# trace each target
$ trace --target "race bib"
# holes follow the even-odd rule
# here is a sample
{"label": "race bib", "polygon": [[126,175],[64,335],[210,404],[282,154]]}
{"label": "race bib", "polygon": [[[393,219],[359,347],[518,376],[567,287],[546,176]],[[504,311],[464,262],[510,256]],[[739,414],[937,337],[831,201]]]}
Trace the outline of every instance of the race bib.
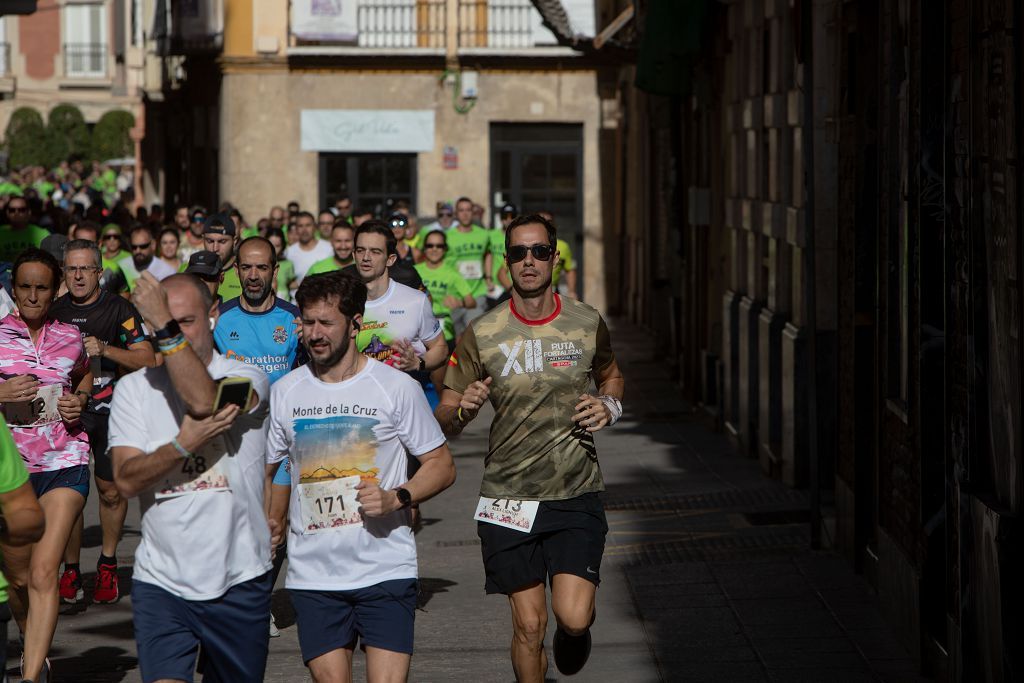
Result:
{"label": "race bib", "polygon": [[457,268],[460,275],[467,280],[480,280],[483,276],[483,269],[481,261],[471,260],[473,261],[459,261],[457,264]]}
{"label": "race bib", "polygon": [[157,500],[172,498],[193,493],[209,493],[227,492],[231,490],[227,472],[228,460],[226,453],[226,443],[221,435],[205,445],[190,458],[185,459],[174,469],[168,473],[155,494]]}
{"label": "race bib", "polygon": [[11,426],[36,426],[56,422],[61,420],[57,405],[58,400],[62,394],[63,385],[53,384],[39,387],[33,400],[9,403],[4,406],[5,415],[7,424]]}
{"label": "race bib", "polygon": [[362,521],[356,496],[359,491],[355,488],[362,480],[358,474],[314,483],[302,484],[298,486],[302,527],[302,533],[307,535],[337,530],[353,525],[361,525]]}
{"label": "race bib", "polygon": [[474,516],[475,520],[525,532],[531,531],[539,507],[540,501],[527,501],[511,499],[480,497]]}

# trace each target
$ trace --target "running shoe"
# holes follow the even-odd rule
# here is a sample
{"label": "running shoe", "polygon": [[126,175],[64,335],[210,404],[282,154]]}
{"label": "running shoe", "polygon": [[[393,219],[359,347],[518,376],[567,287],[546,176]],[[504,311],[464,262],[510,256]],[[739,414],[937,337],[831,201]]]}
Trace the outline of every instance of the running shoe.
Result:
{"label": "running shoe", "polygon": [[280,630],[276,626],[275,616],[271,613],[269,628],[269,637],[274,638],[279,637],[281,634]]}
{"label": "running shoe", "polygon": [[557,668],[564,675],[569,676],[578,673],[588,660],[591,650],[591,636],[589,627],[585,633],[579,636],[571,636],[558,627],[553,638],[554,659]]}
{"label": "running shoe", "polygon": [[[19,673],[22,678],[22,683],[48,683],[51,681],[52,671],[51,661],[47,658],[44,658],[44,665],[37,679],[24,679],[24,654],[22,654]],[[8,679],[4,678],[5,682]]]}
{"label": "running shoe", "polygon": [[82,581],[79,571],[71,568],[66,567],[59,581],[59,593],[62,601],[69,604],[75,604],[82,601],[84,597],[84,593]]}
{"label": "running shoe", "polygon": [[100,564],[97,568],[96,580],[93,598],[94,602],[102,604],[115,603],[119,598],[119,594],[117,570],[117,564]]}

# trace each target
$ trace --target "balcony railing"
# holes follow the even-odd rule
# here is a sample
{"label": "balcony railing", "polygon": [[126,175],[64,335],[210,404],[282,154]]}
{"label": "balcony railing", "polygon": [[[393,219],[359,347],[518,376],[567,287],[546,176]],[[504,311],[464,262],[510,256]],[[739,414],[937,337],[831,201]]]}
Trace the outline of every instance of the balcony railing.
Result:
{"label": "balcony railing", "polygon": [[446,10],[445,0],[376,0],[369,2],[359,2],[357,15],[358,43],[359,47],[380,48],[443,48],[445,44]]}
{"label": "balcony railing", "polygon": [[511,48],[526,48],[534,46],[533,28],[536,10],[529,0],[459,0],[459,47],[490,48],[506,49]]}
{"label": "balcony railing", "polygon": [[84,77],[91,78],[102,77],[106,76],[108,51],[106,43],[64,43],[64,58],[65,76],[72,77]]}
{"label": "balcony railing", "polygon": [[0,76],[10,75],[12,66],[11,61],[11,44],[4,42],[0,42]]}

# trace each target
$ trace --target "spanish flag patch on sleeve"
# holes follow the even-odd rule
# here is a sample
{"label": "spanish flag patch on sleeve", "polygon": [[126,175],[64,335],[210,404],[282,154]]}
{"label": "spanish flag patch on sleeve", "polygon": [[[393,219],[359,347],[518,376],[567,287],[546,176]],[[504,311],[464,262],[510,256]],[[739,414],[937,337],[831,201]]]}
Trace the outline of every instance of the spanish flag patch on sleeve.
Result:
{"label": "spanish flag patch on sleeve", "polygon": [[459,363],[456,354],[453,352],[449,358],[448,363],[448,365],[454,367],[454,366],[458,366]]}

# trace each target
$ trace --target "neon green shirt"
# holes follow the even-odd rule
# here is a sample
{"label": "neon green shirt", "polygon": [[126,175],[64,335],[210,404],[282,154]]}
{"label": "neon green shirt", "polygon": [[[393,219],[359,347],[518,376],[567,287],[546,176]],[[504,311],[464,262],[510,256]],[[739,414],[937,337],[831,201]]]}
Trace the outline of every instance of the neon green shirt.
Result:
{"label": "neon green shirt", "polygon": [[220,297],[222,302],[227,302],[242,295],[243,289],[237,273],[237,269],[232,265],[224,271],[224,279],[218,288],[217,293]]}
{"label": "neon green shirt", "polygon": [[312,275],[335,271],[354,263],[354,259],[349,259],[349,261],[340,265],[335,256],[332,255],[331,257],[315,262],[307,272],[307,275]]}
{"label": "neon green shirt", "polygon": [[22,229],[15,230],[9,225],[0,226],[0,262],[6,262],[13,263],[19,254],[25,249],[31,247],[39,247],[43,239],[51,234],[48,230],[31,224]]}
{"label": "neon green shirt", "polygon": [[489,250],[492,255],[492,278],[495,283],[499,283],[498,274],[505,260],[506,249],[505,244],[505,233],[504,229],[495,229],[490,231],[490,243]]}
{"label": "neon green shirt", "polygon": [[257,236],[259,235],[259,231],[258,227],[253,226],[247,227],[242,229],[241,235],[242,239],[246,239],[250,237]]}
{"label": "neon green shirt", "polygon": [[289,284],[295,277],[294,265],[290,260],[284,259],[278,260],[278,280],[277,284],[278,296],[288,301],[291,300]]}
{"label": "neon green shirt", "polygon": [[[0,493],[8,493],[28,482],[28,473],[26,469],[9,430],[5,424],[0,423]],[[2,573],[0,573],[0,603],[7,603],[7,589],[8,583]]]}
{"label": "neon green shirt", "polygon": [[460,274],[453,268],[443,263],[438,268],[432,268],[425,262],[414,265],[421,278],[432,300],[432,309],[434,314],[442,323],[442,328],[446,341],[455,339],[453,322],[451,318],[451,310],[444,303],[445,296],[451,295],[461,300],[466,296],[473,294],[470,286]]}
{"label": "neon green shirt", "polygon": [[0,182],[0,196],[23,196],[23,189],[18,185],[9,181]]}
{"label": "neon green shirt", "polygon": [[483,261],[490,245],[490,238],[489,231],[474,224],[469,231],[464,232],[455,227],[445,233],[448,247],[445,259],[445,263],[453,267],[466,281],[470,285],[474,297],[478,297],[486,294],[487,288],[483,270]]}
{"label": "neon green shirt", "polygon": [[559,253],[559,257],[553,266],[552,275],[552,284],[557,287],[562,273],[565,271],[575,270],[576,266],[571,249],[568,243],[561,239],[557,239],[556,244],[556,248]]}

